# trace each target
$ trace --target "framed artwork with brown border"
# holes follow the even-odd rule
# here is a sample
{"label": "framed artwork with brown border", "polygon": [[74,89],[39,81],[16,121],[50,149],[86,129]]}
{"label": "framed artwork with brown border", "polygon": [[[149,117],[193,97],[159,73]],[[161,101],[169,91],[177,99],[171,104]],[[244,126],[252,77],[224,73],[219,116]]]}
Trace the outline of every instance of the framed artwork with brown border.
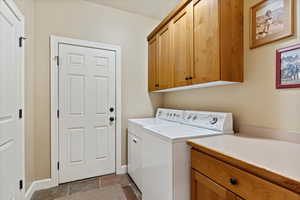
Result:
{"label": "framed artwork with brown border", "polygon": [[283,39],[294,35],[294,4],[295,4],[294,0],[263,0],[263,1],[253,6],[250,10],[250,21],[251,19],[250,28],[250,47],[251,49]]}
{"label": "framed artwork with brown border", "polygon": [[296,88],[300,87],[300,44],[296,45],[280,49],[276,51],[276,87],[277,89],[290,88]]}

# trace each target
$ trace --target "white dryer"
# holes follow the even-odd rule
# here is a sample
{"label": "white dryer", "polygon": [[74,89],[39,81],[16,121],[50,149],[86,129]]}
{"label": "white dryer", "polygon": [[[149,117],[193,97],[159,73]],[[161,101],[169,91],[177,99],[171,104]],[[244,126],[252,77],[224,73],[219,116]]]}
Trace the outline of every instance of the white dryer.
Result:
{"label": "white dryer", "polygon": [[190,200],[190,149],[186,143],[187,140],[195,138],[208,137],[223,134],[233,134],[232,125],[232,113],[226,113],[199,112],[189,111],[185,111],[181,123],[177,123],[172,126],[152,126],[144,127],[143,137],[143,141],[141,149],[142,153],[142,193],[143,200]]}
{"label": "white dryer", "polygon": [[161,108],[157,110],[156,117],[152,118],[129,119],[128,122],[128,173],[139,189],[143,192],[142,175],[142,167],[143,141],[143,137],[144,127],[167,126],[174,126],[178,125],[178,123],[182,122],[183,116],[183,111],[181,110],[161,109]]}

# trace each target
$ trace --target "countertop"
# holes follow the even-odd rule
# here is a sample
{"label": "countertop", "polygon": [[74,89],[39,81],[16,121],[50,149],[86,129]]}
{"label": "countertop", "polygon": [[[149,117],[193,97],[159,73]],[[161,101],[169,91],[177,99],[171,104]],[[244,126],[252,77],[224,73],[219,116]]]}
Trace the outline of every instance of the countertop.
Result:
{"label": "countertop", "polygon": [[295,192],[300,193],[300,144],[291,143],[277,140],[253,138],[228,135],[223,135],[221,136],[216,136],[212,137],[189,140],[188,143],[193,148],[208,154],[216,158],[255,175],[282,186]]}

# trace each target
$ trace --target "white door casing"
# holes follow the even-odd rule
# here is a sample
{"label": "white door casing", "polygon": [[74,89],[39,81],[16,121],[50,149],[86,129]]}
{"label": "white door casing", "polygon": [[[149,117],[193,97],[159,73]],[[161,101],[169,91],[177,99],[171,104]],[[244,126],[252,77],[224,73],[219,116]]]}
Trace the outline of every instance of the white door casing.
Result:
{"label": "white door casing", "polygon": [[23,16],[19,12],[14,4],[9,0],[1,0],[0,3],[0,199],[15,200],[23,199],[23,190],[20,190],[19,186],[20,180],[24,179],[24,149],[23,121],[21,116],[19,116],[19,111],[23,106],[23,89],[24,85],[23,80],[23,50],[19,45],[19,38],[23,36],[24,22]]}
{"label": "white door casing", "polygon": [[[69,182],[86,178],[108,174],[115,172],[115,107],[115,78],[116,56],[114,51],[78,46],[67,44],[59,44],[59,56],[60,60],[59,73],[59,158],[60,162],[59,177],[59,183]],[[111,107],[114,111],[109,111]]]}

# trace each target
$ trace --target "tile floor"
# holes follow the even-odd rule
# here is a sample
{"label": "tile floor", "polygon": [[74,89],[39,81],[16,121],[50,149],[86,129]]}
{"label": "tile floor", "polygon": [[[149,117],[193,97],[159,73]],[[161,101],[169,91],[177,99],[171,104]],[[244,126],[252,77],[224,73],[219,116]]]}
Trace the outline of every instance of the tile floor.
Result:
{"label": "tile floor", "polygon": [[[57,187],[39,191],[35,192],[31,200],[44,200],[67,199],[78,199],[72,196],[81,196],[81,200],[86,200],[82,198],[86,192],[87,195],[89,191],[97,191],[98,189],[104,192],[110,191],[114,192],[114,188],[118,193],[117,188],[122,188],[122,195],[125,197],[124,200],[141,200],[141,196],[139,191],[131,180],[127,175],[116,175],[112,174],[114,175],[109,175],[100,177],[92,178],[74,182],[63,184]],[[121,187],[113,187],[115,186],[119,186]],[[100,198],[101,200],[104,198]],[[109,200],[111,199],[106,199]]]}

